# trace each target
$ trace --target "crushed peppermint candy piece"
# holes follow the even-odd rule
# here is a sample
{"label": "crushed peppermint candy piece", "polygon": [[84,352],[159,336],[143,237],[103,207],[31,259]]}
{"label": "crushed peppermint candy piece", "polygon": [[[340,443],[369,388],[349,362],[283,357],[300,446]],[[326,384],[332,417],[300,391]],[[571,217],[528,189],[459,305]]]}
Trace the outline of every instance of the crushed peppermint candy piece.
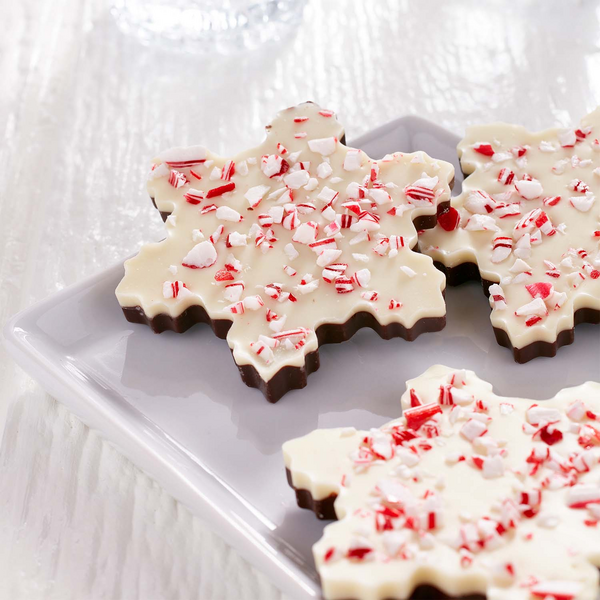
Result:
{"label": "crushed peppermint candy piece", "polygon": [[343,168],[346,171],[355,171],[361,168],[361,150],[349,149],[344,159]]}
{"label": "crushed peppermint candy piece", "polygon": [[204,241],[195,245],[185,256],[182,261],[182,266],[194,269],[202,269],[210,267],[216,262],[217,254],[215,247],[210,241]]}
{"label": "crushed peppermint candy piece", "polygon": [[208,157],[208,153],[205,147],[201,146],[192,146],[188,147],[177,147],[166,150],[159,154],[157,158],[168,166],[173,169],[180,169],[192,167],[203,164]]}
{"label": "crushed peppermint candy piece", "polygon": [[490,157],[494,155],[494,151],[492,145],[489,143],[483,142],[479,142],[473,145],[474,151],[485,156]]}
{"label": "crushed peppermint candy piece", "polygon": [[259,185],[251,188],[246,191],[244,195],[245,198],[248,202],[250,208],[256,208],[262,200],[264,196],[271,188],[270,186],[266,185]]}
{"label": "crushed peppermint candy piece", "polygon": [[317,177],[320,179],[327,179],[333,174],[333,170],[329,162],[323,162],[318,165],[317,170]]}
{"label": "crushed peppermint candy piece", "polygon": [[170,298],[176,299],[177,298],[184,298],[189,297],[193,295],[187,287],[185,283],[181,281],[177,281],[173,282],[164,282],[163,287],[163,297],[167,299]]}
{"label": "crushed peppermint candy piece", "polygon": [[547,580],[543,582],[535,583],[530,589],[532,596],[546,600],[551,598],[555,600],[574,600],[580,592],[582,585],[576,581]]}
{"label": "crushed peppermint candy piece", "polygon": [[308,184],[310,176],[308,171],[300,169],[292,172],[290,172],[285,176],[284,176],[283,180],[285,184],[289,189],[296,190]]}
{"label": "crushed peppermint candy piece", "polygon": [[490,304],[494,310],[503,310],[507,307],[506,300],[504,296],[504,292],[501,286],[497,284],[492,284],[489,288],[489,292]]}
{"label": "crushed peppermint candy piece", "polygon": [[335,152],[337,144],[337,139],[334,137],[325,138],[313,139],[308,141],[308,145],[311,151],[322,155],[323,156],[330,156]]}
{"label": "crushed peppermint candy piece", "polygon": [[452,207],[450,207],[438,215],[438,225],[446,231],[452,231],[458,228],[460,221],[460,215],[456,209]]}
{"label": "crushed peppermint candy piece", "polygon": [[236,222],[242,221],[243,219],[239,212],[228,206],[219,206],[216,211],[216,218],[220,220]]}
{"label": "crushed peppermint candy piece", "polygon": [[472,442],[478,437],[485,434],[487,431],[487,426],[483,423],[478,420],[471,419],[462,426],[460,431],[461,435],[467,439],[468,441]]}
{"label": "crushed peppermint candy piece", "polygon": [[542,185],[539,181],[535,180],[522,180],[516,182],[514,186],[517,193],[527,200],[532,200],[538,198],[542,195],[543,191]]}

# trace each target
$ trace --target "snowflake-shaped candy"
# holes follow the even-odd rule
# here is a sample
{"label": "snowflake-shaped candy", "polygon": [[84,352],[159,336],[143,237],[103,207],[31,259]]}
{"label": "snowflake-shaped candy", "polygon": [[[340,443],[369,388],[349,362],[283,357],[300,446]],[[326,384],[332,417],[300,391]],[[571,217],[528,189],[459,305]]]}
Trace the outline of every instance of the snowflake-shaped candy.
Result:
{"label": "snowflake-shaped candy", "polygon": [[278,114],[261,145],[229,159],[216,156],[202,147],[174,148],[163,153],[154,161],[147,188],[160,213],[168,214],[166,240],[146,245],[125,266],[125,275],[116,293],[129,321],[150,323],[156,331],[186,329],[197,321],[210,322],[218,336],[226,338],[245,382],[260,389],[274,402],[287,390],[306,385],[306,375],[318,367],[318,344],[347,339],[360,327],[373,327],[385,338],[397,336],[413,339],[421,332],[441,330],[445,321],[444,278],[429,258],[411,250],[417,243],[416,227],[433,227],[438,211],[448,206],[453,169],[449,163],[434,160],[422,152],[389,155],[378,161],[342,144],[343,132],[333,113],[309,102]]}
{"label": "snowflake-shaped candy", "polygon": [[525,362],[539,355],[554,356],[559,346],[572,342],[574,325],[583,321],[599,323],[600,316],[600,108],[583,119],[579,128],[566,130],[555,129],[534,133],[513,125],[499,124],[471,127],[458,147],[463,171],[470,176],[463,183],[463,193],[452,202],[453,207],[439,220],[436,228],[423,234],[419,242],[422,251],[432,257],[448,275],[449,284],[457,284],[473,276],[480,276],[489,290],[492,309],[491,320],[499,343],[512,348],[517,362]]}
{"label": "snowflake-shaped candy", "polygon": [[560,391],[552,400],[540,401],[500,397],[471,371],[458,371],[437,365],[409,383],[402,398],[403,416],[379,428],[361,432],[351,428],[319,430],[284,444],[283,451],[289,479],[303,505],[323,506],[335,498],[333,518],[340,520],[325,527],[323,537],[312,548],[325,599],[407,600],[418,586],[432,586],[452,598],[481,593],[489,600],[595,600],[600,589],[600,488],[600,383],[590,383]]}

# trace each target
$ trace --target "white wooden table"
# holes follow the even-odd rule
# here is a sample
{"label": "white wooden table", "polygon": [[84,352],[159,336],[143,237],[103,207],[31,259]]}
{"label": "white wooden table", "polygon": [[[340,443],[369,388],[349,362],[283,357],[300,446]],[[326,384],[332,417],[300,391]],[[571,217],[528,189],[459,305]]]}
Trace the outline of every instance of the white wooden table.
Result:
{"label": "white wooden table", "polygon": [[[143,46],[117,31],[104,0],[22,0],[0,4],[0,121],[4,142],[0,148],[0,323],[22,308],[129,255],[144,241],[160,237],[162,224],[143,191],[147,161],[156,151],[172,145],[200,143],[225,154],[258,142],[264,124],[278,110],[309,98],[337,111],[351,139],[397,116],[415,113],[460,133],[467,124],[492,120],[511,120],[535,129],[574,122],[600,102],[600,10],[595,1],[479,2],[312,0],[296,33],[283,43],[242,57],[182,56]],[[165,492],[32,382],[0,351],[0,431],[4,430],[0,451],[0,599],[144,598],[273,599],[282,597],[274,587]]]}

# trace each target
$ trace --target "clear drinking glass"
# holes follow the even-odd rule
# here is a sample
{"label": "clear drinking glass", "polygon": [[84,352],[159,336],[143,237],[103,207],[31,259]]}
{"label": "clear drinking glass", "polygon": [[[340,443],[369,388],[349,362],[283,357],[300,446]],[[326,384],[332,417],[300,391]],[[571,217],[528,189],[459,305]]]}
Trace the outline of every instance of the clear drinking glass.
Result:
{"label": "clear drinking glass", "polygon": [[188,52],[213,52],[228,54],[257,48],[266,42],[280,39],[301,20],[306,0],[115,0],[111,11],[122,31],[134,35],[147,44],[156,43]]}

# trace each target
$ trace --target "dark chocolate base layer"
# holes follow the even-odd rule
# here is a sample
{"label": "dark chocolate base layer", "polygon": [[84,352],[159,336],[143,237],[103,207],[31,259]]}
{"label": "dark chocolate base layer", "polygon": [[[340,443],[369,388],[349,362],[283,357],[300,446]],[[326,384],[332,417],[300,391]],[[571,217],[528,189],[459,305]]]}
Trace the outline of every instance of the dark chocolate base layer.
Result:
{"label": "dark chocolate base layer", "polygon": [[286,477],[289,485],[294,489],[298,506],[305,509],[312,510],[319,520],[338,520],[334,509],[334,504],[337,494],[333,494],[321,500],[314,500],[310,491],[294,487],[290,470],[286,468]]}
{"label": "dark chocolate base layer", "polygon": [[[480,594],[469,594],[458,597],[454,596],[450,596],[433,586],[422,584],[415,588],[415,589],[411,595],[407,600],[454,600],[452,599],[461,600],[485,600],[487,596]],[[386,600],[398,600],[396,599],[390,598]]]}
{"label": "dark chocolate base layer", "polygon": [[[347,322],[340,324],[323,324],[316,331],[319,345],[348,341],[360,328],[372,328],[384,339],[399,337],[412,342],[422,333],[440,331],[445,325],[445,316],[424,318],[416,322],[413,327],[407,328],[397,322],[386,326],[380,324],[372,314],[365,312],[355,313]],[[242,380],[250,387],[258,388],[269,402],[275,403],[290,390],[306,387],[308,376],[319,368],[320,364],[318,350],[307,354],[305,365],[301,367],[286,366],[281,369],[268,381],[263,380],[253,365],[238,365]],[[129,322],[149,325],[156,334],[167,330],[182,333],[197,323],[208,323],[217,337],[225,339],[232,322],[228,320],[211,320],[203,306],[196,305],[190,307],[177,317],[161,313],[152,318],[148,317],[140,306],[122,307],[123,313]],[[439,203],[436,214],[419,216],[413,222],[418,231],[436,226],[438,215],[445,211],[450,205],[449,201]],[[165,221],[170,213],[160,211],[161,216]],[[412,250],[419,251],[418,244]],[[151,198],[155,207],[155,200]]]}
{"label": "dark chocolate base layer", "polygon": [[[159,212],[161,217],[164,223],[168,217],[169,217],[171,213],[170,212],[160,211]],[[158,209],[154,198],[152,196],[151,199],[153,205],[155,209]]]}
{"label": "dark chocolate base layer", "polygon": [[[422,333],[440,331],[445,325],[445,316],[419,319],[412,328],[407,328],[397,322],[382,326],[371,313],[361,312],[355,314],[343,324],[324,324],[317,328],[316,333],[319,345],[338,343],[349,340],[359,329],[370,328],[377,332],[381,338],[388,340],[393,338],[400,337],[408,341],[413,341]],[[253,365],[238,365],[242,380],[250,387],[258,388],[269,402],[275,403],[290,390],[306,387],[308,375],[320,368],[318,349],[306,355],[306,361],[303,367],[286,366],[281,369],[268,381],[263,380]],[[211,320],[203,306],[193,305],[176,317],[161,313],[152,318],[148,317],[140,306],[122,308],[124,315],[129,322],[148,325],[156,334],[167,330],[182,333],[197,323],[208,323],[217,337],[224,340],[233,321],[226,320]]]}
{"label": "dark chocolate base layer", "polygon": [[[559,348],[574,343],[574,329],[579,324],[583,323],[600,324],[600,311],[590,308],[579,308],[574,315],[574,327],[570,329],[560,331],[555,342],[537,341],[520,348],[513,346],[506,331],[498,327],[493,328],[497,343],[513,351],[514,360],[518,363],[523,364],[537,357],[552,357],[556,355]],[[476,264],[468,262],[452,267],[447,267],[440,262],[434,260],[434,265],[446,275],[446,281],[449,286],[456,286],[471,280],[480,281],[485,295],[489,298],[489,288],[493,282],[483,279]]]}
{"label": "dark chocolate base layer", "polygon": [[[440,590],[440,589],[428,584],[421,584],[415,588],[410,596],[405,600],[486,600],[486,596],[481,594],[471,594],[463,595],[458,597],[454,596],[450,596]],[[398,598],[390,598],[385,599],[388,600],[398,600]],[[348,598],[344,600],[356,600]]]}

